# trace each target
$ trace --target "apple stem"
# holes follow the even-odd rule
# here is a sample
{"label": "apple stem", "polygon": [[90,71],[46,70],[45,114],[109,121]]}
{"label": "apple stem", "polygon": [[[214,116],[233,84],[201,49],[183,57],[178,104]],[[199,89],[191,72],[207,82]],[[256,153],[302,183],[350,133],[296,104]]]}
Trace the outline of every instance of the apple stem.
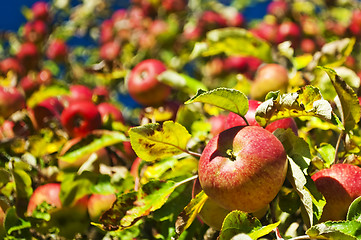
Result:
{"label": "apple stem", "polygon": [[188,150],[185,151],[185,152],[195,157],[199,158],[202,156],[200,155],[202,154],[198,153]]}
{"label": "apple stem", "polygon": [[241,116],[245,122],[248,127],[250,125],[248,121],[245,116],[241,115]]}
{"label": "apple stem", "polygon": [[232,161],[235,161],[236,160],[236,156],[233,151],[232,149],[227,149],[226,153]]}
{"label": "apple stem", "polygon": [[183,184],[194,180],[198,178],[198,175],[194,175],[194,176],[188,178],[180,182],[176,183],[175,187],[177,187]]}

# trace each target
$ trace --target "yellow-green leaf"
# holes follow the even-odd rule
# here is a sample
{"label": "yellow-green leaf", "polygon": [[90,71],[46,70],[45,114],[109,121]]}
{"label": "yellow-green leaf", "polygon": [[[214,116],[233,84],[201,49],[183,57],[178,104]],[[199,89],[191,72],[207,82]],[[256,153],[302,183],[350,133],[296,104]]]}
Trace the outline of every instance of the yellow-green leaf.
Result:
{"label": "yellow-green leaf", "polygon": [[186,152],[187,144],[191,137],[191,136],[184,126],[178,123],[170,121],[165,121],[162,125],[158,123],[152,123],[137,127],[132,128],[129,130],[129,134],[132,147],[138,156],[145,161],[153,161],[164,158],[180,154]]}

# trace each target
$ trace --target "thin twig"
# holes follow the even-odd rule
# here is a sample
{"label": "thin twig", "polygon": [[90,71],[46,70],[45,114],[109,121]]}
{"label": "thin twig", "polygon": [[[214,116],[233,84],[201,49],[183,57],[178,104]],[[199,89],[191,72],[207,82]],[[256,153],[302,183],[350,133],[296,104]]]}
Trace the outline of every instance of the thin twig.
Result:
{"label": "thin twig", "polygon": [[339,135],[335,149],[334,163],[338,163],[338,152],[341,142],[341,141],[343,137],[344,133],[345,132],[341,131],[340,135]]}
{"label": "thin twig", "polygon": [[198,153],[188,150],[185,151],[185,152],[195,157],[199,158],[202,156],[200,155],[202,154]]}

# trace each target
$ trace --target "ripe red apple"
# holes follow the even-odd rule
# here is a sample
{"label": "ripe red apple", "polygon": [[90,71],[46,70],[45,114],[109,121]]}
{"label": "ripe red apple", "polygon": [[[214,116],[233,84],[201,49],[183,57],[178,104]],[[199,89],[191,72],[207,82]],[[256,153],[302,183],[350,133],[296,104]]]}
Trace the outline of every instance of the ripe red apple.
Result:
{"label": "ripe red apple", "polygon": [[187,0],[163,0],[162,2],[161,0],[162,7],[168,12],[176,12],[185,10],[187,6]]}
{"label": "ripe red apple", "polygon": [[104,21],[103,21],[100,27],[100,41],[101,43],[105,43],[110,41],[113,40],[114,34],[114,23],[112,19],[108,19]]}
{"label": "ripe red apple", "polygon": [[99,221],[100,216],[107,210],[110,208],[116,199],[116,195],[112,193],[110,194],[92,194],[89,199],[88,204],[88,210],[90,218],[93,221]]}
{"label": "ripe red apple", "polygon": [[110,95],[109,90],[104,86],[99,86],[101,85],[94,87],[92,94],[93,94],[92,99],[94,99],[94,102],[98,103],[105,102],[110,100]]}
{"label": "ripe red apple", "polygon": [[46,56],[50,59],[57,62],[65,62],[68,54],[68,48],[67,44],[62,40],[60,39],[55,39],[50,42],[48,47],[46,51]]}
{"label": "ripe red apple", "polygon": [[99,112],[101,116],[102,120],[103,123],[108,122],[106,121],[110,118],[114,121],[118,121],[124,123],[124,119],[122,113],[119,108],[112,104],[107,102],[103,102],[98,105],[97,106]]}
{"label": "ripe red apple", "polygon": [[71,137],[84,137],[93,130],[101,128],[101,116],[97,108],[93,103],[89,101],[84,100],[82,101],[72,102],[68,107],[64,109],[61,115],[61,122],[64,127],[67,131]]}
{"label": "ripe red apple", "polygon": [[38,20],[31,22],[27,22],[24,26],[24,37],[26,41],[37,43],[42,41],[45,39],[47,32],[47,26],[44,21],[39,20]]}
{"label": "ripe red apple", "polygon": [[0,86],[0,116],[6,119],[7,118],[15,112],[26,107],[24,106],[26,105],[24,96],[14,87],[6,87]]}
{"label": "ripe red apple", "polygon": [[226,125],[226,121],[228,116],[223,114],[221,114],[219,115],[210,117],[209,120],[208,120],[211,125],[211,130],[210,132],[212,136],[214,136],[225,130],[227,128]]}
{"label": "ripe red apple", "polygon": [[64,107],[57,97],[51,97],[44,100],[35,106],[32,111],[37,126],[41,128],[48,126],[51,122],[56,121],[60,122],[61,114],[64,109]]}
{"label": "ripe red apple", "polygon": [[267,13],[270,14],[271,14],[279,18],[284,18],[287,12],[289,7],[287,2],[283,0],[274,0],[268,5],[267,9]]}
{"label": "ripe red apple", "polygon": [[223,65],[224,71],[232,72],[236,72],[241,73],[246,72],[248,69],[248,61],[247,57],[239,56],[230,56],[225,59],[224,60]]}
{"label": "ripe red apple", "polygon": [[351,204],[351,202],[361,195],[361,168],[357,166],[349,164],[334,164],[328,169],[323,169],[315,173],[312,178],[315,183],[318,190],[322,193],[326,200],[326,204],[321,217],[320,222],[331,220],[335,221],[338,220],[345,220],[349,205]]}
{"label": "ripe red apple", "polygon": [[[292,118],[287,118],[283,119],[277,120],[267,125],[265,129],[273,133],[276,129],[280,128],[285,129],[291,128],[295,135],[298,135],[298,128],[296,123],[294,119]],[[260,126],[256,120],[255,117],[255,113],[258,107],[261,103],[261,102],[253,100],[249,100],[249,109],[245,116],[250,126]],[[247,124],[246,123],[242,117],[236,113],[230,112],[227,117],[226,122],[226,129],[229,128],[237,126],[244,126]]]}
{"label": "ripe red apple", "polygon": [[269,23],[262,21],[253,28],[252,27],[251,31],[254,35],[271,43],[273,43],[272,44],[276,42],[278,30],[278,25],[275,23]]}
{"label": "ripe red apple", "polygon": [[3,74],[6,74],[11,70],[15,73],[19,75],[21,75],[23,72],[23,68],[18,59],[17,59],[13,57],[8,57],[10,58],[6,58],[0,62],[0,69]]}
{"label": "ripe red apple", "polygon": [[114,61],[118,56],[121,50],[121,46],[120,46],[119,42],[114,40],[115,41],[109,41],[103,44],[100,48],[100,56],[103,60],[110,61]]}
{"label": "ripe red apple", "polygon": [[37,1],[31,7],[34,19],[47,20],[48,20],[49,16],[49,7],[47,3],[43,1]]}
{"label": "ripe red apple", "polygon": [[148,106],[153,106],[162,104],[168,97],[171,92],[171,88],[167,85],[160,82],[157,78],[158,75],[166,70],[166,66],[160,61],[155,59],[148,59],[142,61],[133,68],[129,76],[127,84],[128,90],[130,95],[134,100],[143,105]]}
{"label": "ripe red apple", "polygon": [[60,194],[60,190],[61,186],[60,183],[47,183],[47,184],[37,187],[30,198],[29,201],[27,208],[27,213],[30,217],[36,208],[36,207],[45,201],[46,202],[51,205],[57,208],[61,208],[63,206],[62,205],[59,194]]}
{"label": "ripe red apple", "polygon": [[281,92],[285,91],[288,85],[289,81],[288,72],[286,68],[278,64],[273,63],[261,65],[257,71],[253,82],[252,83],[250,93],[251,98],[256,100],[263,101],[268,92],[280,90]]}
{"label": "ripe red apple", "polygon": [[35,74],[31,73],[32,74],[27,74],[27,75],[20,79],[19,85],[24,92],[26,96],[29,96],[34,92],[39,89],[40,85],[40,84],[37,80]]}
{"label": "ripe red apple", "polygon": [[297,47],[301,38],[301,30],[299,26],[294,22],[290,21],[284,21],[279,25],[277,35],[276,42],[279,43],[286,41],[291,41],[292,43],[292,47],[295,48]]}
{"label": "ripe red apple", "polygon": [[258,126],[239,126],[233,128],[227,129],[211,139],[204,149],[200,158],[198,171],[200,183],[205,193],[222,207],[228,210],[234,210],[236,209],[247,212],[255,212],[264,208],[272,201],[279,191],[285,179],[287,170],[287,156],[282,144],[272,133]]}
{"label": "ripe red apple", "polygon": [[34,43],[30,42],[26,42],[21,45],[19,50],[16,55],[17,57],[25,68],[25,69],[29,70],[30,69],[35,69],[38,65],[39,57],[39,53],[37,47]]}
{"label": "ripe red apple", "polygon": [[353,9],[351,20],[349,25],[349,29],[352,34],[359,37],[361,34],[361,10],[359,9],[355,9],[354,11]]}
{"label": "ripe red apple", "polygon": [[75,102],[84,100],[88,101],[92,101],[93,93],[93,91],[89,88],[87,86],[81,85],[71,85],[69,89],[70,90],[69,101],[70,102]]}
{"label": "ripe red apple", "polygon": [[317,50],[315,41],[309,38],[304,38],[303,40],[302,38],[301,44],[300,46],[302,51],[305,53],[313,53]]}

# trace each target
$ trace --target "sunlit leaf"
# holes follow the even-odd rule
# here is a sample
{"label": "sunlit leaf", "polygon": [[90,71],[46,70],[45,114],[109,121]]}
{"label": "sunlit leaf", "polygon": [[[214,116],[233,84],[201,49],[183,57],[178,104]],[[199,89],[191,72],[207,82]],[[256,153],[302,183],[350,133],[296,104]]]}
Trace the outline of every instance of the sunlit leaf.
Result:
{"label": "sunlit leaf", "polygon": [[345,38],[339,40],[333,41],[324,45],[321,50],[320,53],[315,55],[315,59],[317,63],[317,65],[328,67],[336,67],[340,66],[345,62],[347,57],[349,56],[352,51],[355,44],[356,40],[355,38]]}
{"label": "sunlit leaf", "polygon": [[51,86],[39,88],[41,89],[39,90],[31,95],[31,96],[27,101],[27,105],[32,108],[44,100],[50,97],[58,97],[60,96],[69,94],[69,89],[66,88],[66,87],[58,85],[51,85]]}
{"label": "sunlit leaf", "polygon": [[11,176],[10,172],[5,169],[1,168],[0,169],[0,187],[6,184],[10,181]]}
{"label": "sunlit leaf", "polygon": [[280,222],[279,222],[265,226],[262,226],[261,222],[256,218],[252,217],[247,213],[236,210],[228,214],[224,220],[221,232],[218,239],[221,240],[233,239],[233,237],[238,235],[242,233],[245,234],[254,240],[259,238],[269,233],[278,226]]}
{"label": "sunlit leaf", "polygon": [[312,238],[321,238],[337,240],[353,240],[360,239],[361,237],[361,222],[360,222],[353,220],[351,221],[340,221],[334,222],[330,221],[318,224],[313,226],[306,231],[306,234],[310,236]]}
{"label": "sunlit leaf", "polygon": [[265,41],[255,36],[250,32],[245,29],[237,28],[224,28],[220,29],[216,29],[208,32],[204,43],[197,43],[191,55],[191,59],[200,56],[210,56],[217,55],[223,53],[227,55],[240,55],[257,57],[266,62],[271,62],[272,58],[271,53],[271,48],[269,44]]}
{"label": "sunlit leaf", "polygon": [[100,137],[94,138],[94,140],[88,144],[73,151],[69,151],[64,154],[64,155],[59,157],[60,160],[65,161],[70,163],[74,162],[81,157],[84,156],[88,155],[102,148],[116,144],[121,142],[128,141],[128,139],[123,133],[112,131],[105,131]]}
{"label": "sunlit leaf", "polygon": [[189,227],[192,223],[196,217],[197,215],[201,210],[208,197],[204,192],[205,191],[202,191],[196,195],[178,216],[176,222],[176,233],[179,235]]}
{"label": "sunlit leaf", "polygon": [[283,94],[279,94],[278,92],[272,92],[266,96],[266,101],[260,104],[256,111],[255,117],[257,121],[260,125],[264,126],[276,120],[284,118],[292,117],[311,116],[315,116],[339,126],[342,127],[337,117],[333,112],[330,104],[328,101],[324,100],[318,88],[308,85],[295,92]]}
{"label": "sunlit leaf", "polygon": [[175,89],[180,89],[185,91],[191,94],[195,94],[196,93],[198,89],[207,90],[207,88],[202,82],[191,77],[185,74],[179,73],[176,72],[171,70],[167,70],[160,74],[157,78],[160,81],[166,84],[171,86]]}
{"label": "sunlit leaf", "polygon": [[350,221],[355,220],[359,222],[361,222],[361,197],[358,197],[350,204],[347,215],[346,219]]}
{"label": "sunlit leaf", "polygon": [[325,71],[328,75],[337,93],[338,98],[340,103],[339,111],[341,112],[341,119],[346,131],[352,130],[359,121],[361,116],[361,110],[357,96],[353,89],[332,69],[324,67],[318,67]]}
{"label": "sunlit leaf", "polygon": [[196,102],[200,102],[213,105],[225,110],[233,112],[243,116],[247,113],[248,109],[248,100],[246,96],[241,92],[237,90],[233,89],[225,88],[218,88],[211,91],[198,90],[197,94],[187,101],[185,104],[188,104]]}
{"label": "sunlit leaf", "polygon": [[108,210],[102,215],[100,220],[101,224],[95,224],[99,227],[104,230],[110,231],[120,231],[124,229],[128,228],[132,226],[143,217],[148,215],[158,209],[162,207],[168,199],[170,195],[179,184],[172,181],[163,182],[165,181],[152,181],[142,186],[141,192],[133,192],[124,193],[118,196],[111,209]]}
{"label": "sunlit leaf", "polygon": [[191,136],[184,126],[178,123],[170,121],[165,121],[162,126],[158,123],[152,123],[129,129],[129,134],[132,147],[138,156],[145,161],[153,161],[164,158],[176,155],[181,153],[186,152],[187,144]]}
{"label": "sunlit leaf", "polygon": [[317,151],[320,155],[324,162],[324,166],[327,168],[329,168],[333,163],[335,159],[336,150],[335,149],[331,144],[328,144],[324,143],[319,147],[316,148]]}

